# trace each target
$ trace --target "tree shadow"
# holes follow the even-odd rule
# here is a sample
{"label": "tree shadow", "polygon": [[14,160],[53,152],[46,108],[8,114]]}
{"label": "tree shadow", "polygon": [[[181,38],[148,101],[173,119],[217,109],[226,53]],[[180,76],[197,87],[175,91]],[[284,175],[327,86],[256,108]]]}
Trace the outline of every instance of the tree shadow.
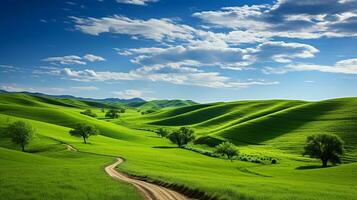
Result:
{"label": "tree shadow", "polygon": [[177,148],[179,147],[171,146],[153,146],[152,148],[164,149],[168,149]]}
{"label": "tree shadow", "polygon": [[301,166],[294,168],[297,170],[302,170],[317,169],[321,169],[330,167],[332,166],[323,167],[320,165],[309,165],[307,166]]}

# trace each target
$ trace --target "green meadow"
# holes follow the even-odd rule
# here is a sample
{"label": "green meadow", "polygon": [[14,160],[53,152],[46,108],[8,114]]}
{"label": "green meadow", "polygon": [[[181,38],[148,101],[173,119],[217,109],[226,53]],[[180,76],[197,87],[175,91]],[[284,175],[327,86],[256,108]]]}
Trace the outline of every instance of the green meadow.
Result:
{"label": "green meadow", "polygon": [[[115,157],[121,157],[126,160],[122,165],[118,166],[118,170],[129,174],[169,183],[203,192],[218,199],[357,199],[357,98],[334,99],[316,102],[288,100],[243,101],[202,104],[176,102],[169,104],[159,101],[144,105],[129,106],[117,119],[106,119],[100,108],[110,109],[113,105],[75,100],[33,96],[26,94],[0,94],[0,199],[141,199],[139,193],[130,185],[112,179],[104,172],[104,167],[114,162]],[[332,133],[341,137],[345,142],[346,152],[342,159],[342,164],[320,169],[321,161],[302,156],[303,148],[307,136],[318,133]],[[178,148],[167,139],[159,137],[154,131],[160,128],[175,130],[183,126],[191,127],[195,132],[196,140],[189,147],[201,151],[213,151],[214,146],[223,141],[230,141],[238,147],[240,154],[246,157],[246,161],[238,160],[230,161],[226,159],[207,156],[196,151]],[[36,135],[27,148],[27,152],[21,152],[20,147],[13,144],[6,133],[6,126],[18,120],[29,122],[36,131]],[[90,136],[88,144],[84,144],[82,139],[70,136],[69,131],[79,122],[90,124],[98,128],[102,134],[95,136]],[[97,114],[96,118],[85,116],[79,112],[90,109]],[[142,115],[142,110],[155,109],[154,112]],[[272,158],[277,159],[277,164],[269,163]],[[70,150],[68,145],[73,147],[79,151]],[[258,163],[253,160],[263,161]]]}

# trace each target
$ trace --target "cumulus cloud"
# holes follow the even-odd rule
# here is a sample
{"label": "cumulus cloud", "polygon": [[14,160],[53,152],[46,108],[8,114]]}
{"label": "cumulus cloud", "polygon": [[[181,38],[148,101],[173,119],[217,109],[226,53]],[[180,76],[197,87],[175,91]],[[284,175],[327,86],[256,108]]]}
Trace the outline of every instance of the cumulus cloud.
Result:
{"label": "cumulus cloud", "polygon": [[163,66],[154,66],[150,67],[147,66],[126,72],[98,71],[88,69],[82,70],[75,70],[68,68],[61,69],[58,73],[57,69],[52,72],[47,73],[56,76],[61,76],[71,80],[84,82],[101,81],[120,81],[139,80],[155,82],[166,82],[178,85],[187,85],[204,87],[215,88],[242,88],[260,85],[272,85],[279,84],[279,82],[273,81],[259,80],[237,81],[225,76],[223,76],[217,72],[207,72],[191,67]]}
{"label": "cumulus cloud", "polygon": [[329,37],[344,37],[357,36],[357,1],[353,0],[349,1],[333,0],[316,1],[306,0],[279,0],[272,5],[258,5],[234,7],[225,7],[219,10],[198,12],[193,14],[193,16],[199,18],[207,23],[217,27],[224,27],[246,32],[248,32],[258,38],[261,37],[269,38],[276,37],[299,38],[319,38],[324,36]]}
{"label": "cumulus cloud", "polygon": [[140,48],[119,50],[119,55],[134,56],[131,62],[145,66],[174,66],[178,67],[191,66],[199,67],[202,66],[217,66],[226,69],[233,69],[240,70],[252,64],[261,62],[272,61],[283,63],[292,62],[293,59],[300,58],[312,58],[319,50],[310,45],[298,43],[274,42],[265,42],[253,48],[242,49],[237,47],[227,47],[207,45],[187,46],[173,46],[166,48]]}
{"label": "cumulus cloud", "polygon": [[42,61],[49,62],[53,63],[53,64],[72,65],[76,64],[81,65],[85,65],[87,64],[86,61],[93,62],[99,61],[103,61],[106,60],[102,57],[91,54],[86,54],[85,56],[81,57],[76,55],[72,55],[59,57],[49,57],[42,60]]}
{"label": "cumulus cloud", "polygon": [[158,0],[117,0],[118,3],[131,4],[145,6],[143,5],[147,5],[147,3],[156,2],[160,1]]}
{"label": "cumulus cloud", "polygon": [[292,59],[299,58],[310,58],[314,57],[315,54],[319,52],[319,50],[314,47],[310,45],[298,43],[288,43],[280,41],[279,42],[275,42],[271,41],[273,42],[268,42],[258,45],[253,54],[256,55],[258,60],[261,61],[273,61],[281,63],[285,63],[293,61],[292,60]]}
{"label": "cumulus cloud", "polygon": [[281,67],[265,67],[263,71],[267,74],[283,74],[288,72],[301,71],[317,71],[329,73],[333,73],[352,74],[357,74],[357,58],[351,58],[353,59],[342,60],[337,62],[333,65],[319,65],[313,64],[297,63],[289,64],[285,66]]}
{"label": "cumulus cloud", "polygon": [[195,31],[192,27],[185,25],[178,24],[173,20],[164,18],[160,19],[154,19],[154,18],[146,20],[133,19],[123,16],[115,15],[111,17],[95,18],[89,18],[69,17],[74,21],[76,29],[84,33],[92,35],[98,35],[104,33],[124,34],[129,35],[136,37],[140,37],[157,41],[171,41],[175,39],[181,39],[183,40],[192,39],[192,31]]}

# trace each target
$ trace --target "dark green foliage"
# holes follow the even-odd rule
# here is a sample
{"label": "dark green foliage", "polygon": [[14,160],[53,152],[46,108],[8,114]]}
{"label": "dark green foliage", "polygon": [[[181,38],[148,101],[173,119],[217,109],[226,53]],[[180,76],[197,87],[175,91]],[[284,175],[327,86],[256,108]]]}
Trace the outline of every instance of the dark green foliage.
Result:
{"label": "dark green foliage", "polygon": [[96,117],[98,116],[89,109],[86,110],[80,113],[91,117]]}
{"label": "dark green foliage", "polygon": [[157,110],[151,109],[144,111],[141,112],[142,116],[143,115],[152,113],[156,111]]}
{"label": "dark green foliage", "polygon": [[340,137],[336,135],[330,134],[316,134],[318,135],[314,135],[307,137],[307,143],[305,147],[304,146],[304,151],[303,155],[308,155],[313,158],[316,158],[321,159],[322,163],[322,167],[326,167],[329,161],[333,164],[341,163],[340,157],[344,154],[344,149],[343,145],[344,143]]}
{"label": "dark green foliage", "polygon": [[119,108],[118,111],[119,109],[119,113],[125,113],[126,109],[124,108]]}
{"label": "dark green foliage", "polygon": [[164,137],[168,136],[170,132],[166,129],[162,128],[159,128],[156,132],[158,136],[163,137]]}
{"label": "dark green foliage", "polygon": [[86,123],[79,123],[77,124],[76,124],[75,128],[69,132],[71,136],[82,137],[85,144],[86,142],[87,144],[86,140],[92,135],[98,135],[99,133],[99,132],[94,126],[85,124]]}
{"label": "dark green foliage", "polygon": [[226,155],[229,160],[233,161],[233,158],[239,154],[239,152],[235,146],[232,143],[228,142],[224,142],[216,146],[215,153],[219,154],[223,156]]}
{"label": "dark green foliage", "polygon": [[107,111],[105,115],[106,118],[115,119],[115,118],[119,118],[119,113],[120,111],[115,109],[111,109]]}
{"label": "dark green foliage", "polygon": [[178,145],[180,147],[182,147],[195,139],[194,132],[192,129],[185,127],[181,127],[180,129],[175,131],[168,136],[169,140],[174,143]]}
{"label": "dark green foliage", "polygon": [[33,138],[34,134],[34,129],[27,123],[22,121],[18,121],[9,125],[7,128],[8,135],[9,135],[13,143],[21,146],[23,152],[24,150],[25,152],[25,147],[30,141]]}

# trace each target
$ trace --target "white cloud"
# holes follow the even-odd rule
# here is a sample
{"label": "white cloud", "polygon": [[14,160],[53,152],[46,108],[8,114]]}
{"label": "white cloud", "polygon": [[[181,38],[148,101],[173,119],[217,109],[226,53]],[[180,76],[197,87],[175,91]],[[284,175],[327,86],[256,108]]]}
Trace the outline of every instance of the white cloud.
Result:
{"label": "white cloud", "polygon": [[329,73],[333,73],[352,74],[357,74],[357,58],[353,58],[353,59],[342,60],[337,62],[336,64],[331,66],[329,65],[321,65],[311,64],[297,63],[291,64],[281,67],[265,67],[263,71],[267,74],[283,74],[288,72],[299,71],[317,71]]}
{"label": "white cloud", "polygon": [[56,57],[49,57],[42,60],[48,62],[59,63],[65,65],[70,65],[75,64],[84,65],[87,63],[83,61],[82,62],[82,58],[78,56],[74,55],[68,55],[70,56]]}
{"label": "white cloud", "polygon": [[130,4],[139,5],[143,5],[141,6],[146,5],[148,4],[146,3],[157,2],[160,0],[115,0],[119,3]]}
{"label": "white cloud", "polygon": [[172,66],[179,67],[192,66],[196,67],[209,66],[217,66],[224,69],[233,69],[238,70],[245,69],[255,63],[270,61],[283,63],[292,62],[293,59],[300,58],[312,58],[319,50],[310,45],[298,43],[270,42],[265,42],[253,48],[242,49],[237,47],[232,47],[216,46],[208,44],[208,45],[201,43],[194,46],[189,45],[187,46],[173,46],[166,48],[140,48],[119,50],[119,55],[134,56],[131,62],[145,66]]}
{"label": "white cloud", "polygon": [[86,54],[85,56],[81,57],[76,55],[72,55],[59,57],[49,57],[42,60],[43,61],[50,62],[54,64],[71,65],[77,64],[80,65],[84,65],[88,64],[83,60],[91,61],[90,62],[102,61],[106,60],[104,58],[96,55],[90,54]]}
{"label": "white cloud", "polygon": [[[58,73],[53,73],[53,75],[62,76],[71,80],[84,82],[101,81],[120,81],[139,80],[155,82],[167,82],[178,85],[187,85],[204,87],[215,88],[243,88],[258,85],[274,85],[280,83],[275,81],[256,80],[240,81],[231,80],[231,78],[224,76],[217,72],[207,72],[191,67],[165,66],[154,66],[150,67],[146,66],[127,72],[96,71],[88,69],[76,71],[69,68],[65,68]],[[51,72],[47,73],[51,75]]]}
{"label": "white cloud", "polygon": [[105,59],[103,57],[94,55],[92,54],[85,54],[87,55],[83,56],[83,58],[91,62],[100,61],[105,61]]}
{"label": "white cloud", "polygon": [[283,63],[291,62],[293,60],[291,59],[300,58],[310,58],[314,57],[315,54],[319,52],[319,50],[314,47],[310,45],[298,43],[289,43],[278,41],[280,42],[276,42],[270,41],[272,42],[266,42],[259,45],[257,47],[254,54],[257,55],[259,61],[271,61],[271,60],[276,62]]}
{"label": "white cloud", "polygon": [[245,32],[250,33],[252,38],[265,38],[267,39],[275,37],[300,38],[308,39],[309,38],[319,38],[324,36],[329,37],[357,37],[357,31],[355,28],[357,24],[357,1],[353,0],[342,1],[336,0],[313,1],[309,0],[278,0],[272,5],[259,5],[232,7],[225,7],[219,10],[198,12],[193,14],[193,16],[199,18],[208,24],[213,28],[218,27],[224,27]]}
{"label": "white cloud", "polygon": [[143,98],[144,93],[146,93],[146,92],[139,90],[125,90],[121,91],[116,91],[110,92],[115,95],[117,96],[115,97],[127,99],[138,98]]}
{"label": "white cloud", "polygon": [[160,19],[156,19],[152,18],[147,20],[131,19],[127,17],[115,15],[111,17],[95,18],[89,18],[69,17],[76,23],[75,28],[80,31],[87,34],[94,35],[98,35],[102,33],[110,33],[131,35],[136,37],[140,37],[157,41],[171,41],[175,39],[180,39],[185,40],[193,38],[192,33],[195,30],[191,27],[186,25],[182,25],[178,24],[172,20],[164,18]]}

